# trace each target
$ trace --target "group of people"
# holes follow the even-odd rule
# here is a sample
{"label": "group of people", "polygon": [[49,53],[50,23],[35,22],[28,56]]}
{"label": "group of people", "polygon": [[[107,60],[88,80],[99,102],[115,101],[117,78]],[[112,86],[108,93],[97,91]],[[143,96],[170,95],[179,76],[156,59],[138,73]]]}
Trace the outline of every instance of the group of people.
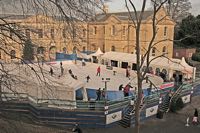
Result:
{"label": "group of people", "polygon": [[[61,74],[57,77],[61,77],[64,73],[64,69],[62,63],[63,62],[60,62],[60,66]],[[52,77],[54,73],[54,72],[52,67],[51,66],[49,72]]]}
{"label": "group of people", "polygon": [[104,87],[102,91],[100,87],[96,92],[97,96],[97,97],[96,101],[100,101],[101,99],[105,99],[105,92],[106,94],[105,89]]}
{"label": "group of people", "polygon": [[124,88],[122,83],[119,87],[119,91],[122,91],[122,89],[124,93],[124,97],[125,97],[129,96],[130,92],[130,89],[133,88],[130,84],[131,83],[127,84]]}

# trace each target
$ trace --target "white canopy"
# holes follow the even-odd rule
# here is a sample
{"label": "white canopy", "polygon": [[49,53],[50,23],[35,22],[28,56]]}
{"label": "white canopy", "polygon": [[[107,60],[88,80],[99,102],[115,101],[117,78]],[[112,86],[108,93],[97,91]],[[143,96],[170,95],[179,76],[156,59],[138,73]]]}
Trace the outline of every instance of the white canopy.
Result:
{"label": "white canopy", "polygon": [[90,55],[84,54],[86,53],[77,52],[77,57],[85,59],[90,59],[91,58]]}
{"label": "white canopy", "polygon": [[95,53],[91,54],[90,53],[90,57],[95,56],[100,56],[104,54],[100,49],[99,47],[98,49]]}
{"label": "white canopy", "polygon": [[111,52],[107,52],[103,55],[100,57],[103,59],[115,60],[116,61],[127,62],[136,63],[136,55],[135,54],[131,54],[119,52],[115,52],[109,51]]}
{"label": "white canopy", "polygon": [[[184,57],[181,59],[183,60],[177,59],[162,57],[160,57],[156,58],[152,56],[151,55],[150,60],[152,60],[150,66],[155,67],[161,68],[165,68],[169,70],[180,71],[183,73],[185,73],[191,75],[193,74],[193,71],[194,67],[188,65],[185,61]],[[136,54],[123,53],[119,52],[106,52],[105,54],[101,56],[101,59],[113,60],[123,62],[136,63]]]}

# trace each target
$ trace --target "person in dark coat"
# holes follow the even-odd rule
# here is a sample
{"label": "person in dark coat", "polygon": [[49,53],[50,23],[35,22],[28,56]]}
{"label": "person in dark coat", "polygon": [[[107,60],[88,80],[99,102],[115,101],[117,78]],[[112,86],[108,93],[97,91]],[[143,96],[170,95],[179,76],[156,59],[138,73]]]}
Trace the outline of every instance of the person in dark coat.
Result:
{"label": "person in dark coat", "polygon": [[196,125],[196,123],[197,125],[199,121],[198,120],[198,111],[196,107],[195,110],[193,118],[192,123]]}
{"label": "person in dark coat", "polygon": [[96,91],[97,97],[97,99],[95,100],[100,101],[101,95],[101,88],[100,88]]}
{"label": "person in dark coat", "polygon": [[86,78],[87,80],[87,82],[89,82],[90,78],[89,74]]}
{"label": "person in dark coat", "polygon": [[119,87],[119,91],[122,91],[123,87],[123,85],[122,83]]}
{"label": "person in dark coat", "polygon": [[52,77],[53,75],[53,69],[51,67],[49,72],[51,75]]}
{"label": "person in dark coat", "polygon": [[64,69],[61,65],[61,76],[62,76],[64,72]]}
{"label": "person in dark coat", "polygon": [[82,131],[78,125],[79,124],[75,124],[75,126],[72,130],[72,132],[81,133],[82,133]]}

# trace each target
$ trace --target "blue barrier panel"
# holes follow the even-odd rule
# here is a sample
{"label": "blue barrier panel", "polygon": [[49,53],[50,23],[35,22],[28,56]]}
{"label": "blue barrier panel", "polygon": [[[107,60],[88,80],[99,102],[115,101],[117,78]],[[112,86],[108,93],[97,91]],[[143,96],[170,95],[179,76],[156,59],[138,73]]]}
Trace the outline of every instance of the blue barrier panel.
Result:
{"label": "blue barrier panel", "polygon": [[70,54],[60,53],[56,53],[56,60],[76,60],[77,58],[77,54]]}

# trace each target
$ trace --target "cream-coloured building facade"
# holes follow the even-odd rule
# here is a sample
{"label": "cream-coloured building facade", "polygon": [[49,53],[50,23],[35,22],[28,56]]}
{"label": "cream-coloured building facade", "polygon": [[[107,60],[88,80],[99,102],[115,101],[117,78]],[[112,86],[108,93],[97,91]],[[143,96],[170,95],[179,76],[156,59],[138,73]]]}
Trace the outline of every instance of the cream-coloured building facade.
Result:
{"label": "cream-coloured building facade", "polygon": [[[55,60],[55,52],[69,53],[87,51],[96,51],[100,47],[103,52],[114,51],[118,52],[135,53],[135,38],[136,38],[134,25],[130,19],[128,12],[118,12],[120,13],[115,13],[97,14],[94,20],[87,23],[85,22],[76,21],[75,23],[68,23],[60,18],[53,17],[41,15],[26,16],[22,17],[16,16],[6,19],[10,22],[16,22],[19,29],[26,37],[26,38],[30,38],[34,46],[34,55],[39,59],[43,58],[45,60]],[[164,54],[168,57],[172,58],[173,48],[173,44],[174,28],[175,24],[166,13],[164,9],[161,9],[157,14],[157,34],[154,41],[154,46],[151,51],[151,56],[158,56]],[[145,11],[144,16],[141,27],[140,36],[140,41],[142,54],[144,54],[153,35],[152,28],[152,22],[151,20],[153,13],[152,11]],[[22,45],[18,44],[10,39],[6,39],[6,43],[11,45],[13,47],[6,48],[12,56],[8,56],[4,51],[0,51],[0,58],[5,61],[9,62],[11,58],[14,60],[14,55],[20,58],[23,54],[23,49]]]}

